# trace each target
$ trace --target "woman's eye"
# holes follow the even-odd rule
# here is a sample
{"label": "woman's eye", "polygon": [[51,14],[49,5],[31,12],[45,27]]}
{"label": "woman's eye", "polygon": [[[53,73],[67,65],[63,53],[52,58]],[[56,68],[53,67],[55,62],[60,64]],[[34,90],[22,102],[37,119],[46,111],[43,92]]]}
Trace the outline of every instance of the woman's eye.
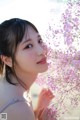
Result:
{"label": "woman's eye", "polygon": [[38,42],[38,43],[43,44],[43,42],[41,38]]}
{"label": "woman's eye", "polygon": [[25,48],[26,49],[32,48],[34,46],[32,44],[28,44]]}

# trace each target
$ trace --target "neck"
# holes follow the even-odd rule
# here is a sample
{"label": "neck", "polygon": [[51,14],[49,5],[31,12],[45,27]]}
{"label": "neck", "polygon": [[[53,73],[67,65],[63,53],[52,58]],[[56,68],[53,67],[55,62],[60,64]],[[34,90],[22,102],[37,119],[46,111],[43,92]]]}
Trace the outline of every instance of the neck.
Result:
{"label": "neck", "polygon": [[31,86],[36,79],[37,78],[37,74],[31,74],[27,73],[29,74],[18,74],[15,76],[15,80],[12,81],[18,83],[23,87],[24,88],[26,89],[24,90],[29,90]]}

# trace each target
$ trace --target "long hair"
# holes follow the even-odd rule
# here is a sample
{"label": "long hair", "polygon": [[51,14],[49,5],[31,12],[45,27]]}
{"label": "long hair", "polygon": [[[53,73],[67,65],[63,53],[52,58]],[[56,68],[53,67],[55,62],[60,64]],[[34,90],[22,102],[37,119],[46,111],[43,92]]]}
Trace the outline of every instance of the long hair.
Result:
{"label": "long hair", "polygon": [[[0,74],[3,74],[3,69],[4,67],[5,69],[5,73],[6,79],[9,83],[13,84],[15,83],[12,83],[10,78],[10,74],[14,74],[14,68],[15,54],[17,46],[22,40],[25,33],[25,31],[28,27],[29,26],[33,27],[33,29],[37,32],[38,32],[37,28],[30,22],[29,21],[17,18],[15,18],[7,20],[0,24]],[[5,68],[4,65],[4,64],[1,59],[1,55],[4,55],[12,58],[12,62],[13,64],[12,68],[6,65],[5,64]]]}

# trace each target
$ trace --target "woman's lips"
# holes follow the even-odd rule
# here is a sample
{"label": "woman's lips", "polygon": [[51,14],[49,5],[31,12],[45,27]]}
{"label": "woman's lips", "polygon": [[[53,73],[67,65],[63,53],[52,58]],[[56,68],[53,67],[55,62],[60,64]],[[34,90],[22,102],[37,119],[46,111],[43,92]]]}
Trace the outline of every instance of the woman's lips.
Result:
{"label": "woman's lips", "polygon": [[38,63],[37,61],[37,64],[46,64],[46,58],[41,59]]}

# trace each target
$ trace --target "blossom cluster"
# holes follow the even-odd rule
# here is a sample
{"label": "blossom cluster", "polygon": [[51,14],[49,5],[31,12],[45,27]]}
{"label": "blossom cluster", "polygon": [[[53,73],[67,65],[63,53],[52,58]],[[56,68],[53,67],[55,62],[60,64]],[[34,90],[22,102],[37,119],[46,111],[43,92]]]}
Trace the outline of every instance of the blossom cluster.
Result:
{"label": "blossom cluster", "polygon": [[[64,115],[62,114],[69,113],[70,115],[70,110],[72,110],[76,107],[80,107],[80,50],[79,52],[80,48],[80,1],[74,1],[72,2],[71,0],[67,2],[66,8],[62,14],[60,22],[60,25],[58,25],[58,29],[54,28],[55,24],[49,24],[49,30],[48,28],[47,33],[45,36],[46,39],[49,47],[49,51],[48,58],[50,62],[49,70],[48,70],[46,74],[41,75],[40,79],[36,81],[38,82],[37,83],[41,85],[45,85],[46,84],[53,93],[54,95],[55,93],[55,97],[50,104],[47,109],[47,116],[46,120],[57,120],[57,119],[62,117]],[[50,47],[53,43],[53,47],[51,49]],[[51,43],[49,42],[50,40],[51,38]],[[63,41],[63,43],[60,42]],[[71,107],[68,107],[69,106]]]}

